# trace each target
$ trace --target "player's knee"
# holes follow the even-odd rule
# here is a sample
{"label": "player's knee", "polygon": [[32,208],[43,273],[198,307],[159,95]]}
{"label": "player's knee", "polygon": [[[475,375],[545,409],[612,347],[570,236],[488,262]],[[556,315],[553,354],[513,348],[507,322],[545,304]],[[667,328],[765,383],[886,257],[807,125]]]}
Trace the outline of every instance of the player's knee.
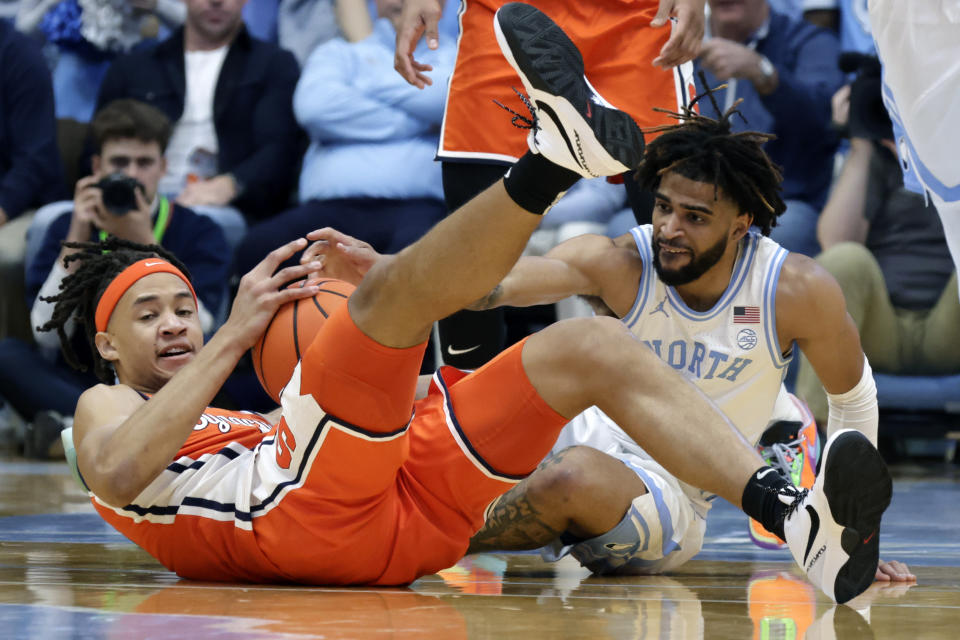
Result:
{"label": "player's knee", "polygon": [[392,293],[393,288],[390,281],[391,275],[390,264],[394,261],[394,256],[384,256],[364,275],[363,279],[351,297],[351,310],[364,311],[379,304],[388,299]]}
{"label": "player's knee", "polygon": [[577,505],[597,494],[596,490],[602,490],[603,479],[602,474],[596,473],[598,457],[606,455],[589,447],[575,446],[570,447],[550,456],[530,477],[528,481],[527,494],[531,501],[542,508],[563,509],[565,505]]}

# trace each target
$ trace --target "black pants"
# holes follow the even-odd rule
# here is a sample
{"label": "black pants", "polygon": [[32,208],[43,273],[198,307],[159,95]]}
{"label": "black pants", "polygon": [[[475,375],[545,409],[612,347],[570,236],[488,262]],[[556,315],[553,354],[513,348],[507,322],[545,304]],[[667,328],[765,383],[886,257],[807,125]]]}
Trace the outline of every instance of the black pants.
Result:
{"label": "black pants", "polygon": [[31,422],[39,411],[51,410],[68,417],[73,416],[78,399],[84,391],[100,382],[91,371],[81,372],[75,370],[64,362],[53,363],[45,359],[34,346],[15,338],[0,339],[0,394],[21,416]]}

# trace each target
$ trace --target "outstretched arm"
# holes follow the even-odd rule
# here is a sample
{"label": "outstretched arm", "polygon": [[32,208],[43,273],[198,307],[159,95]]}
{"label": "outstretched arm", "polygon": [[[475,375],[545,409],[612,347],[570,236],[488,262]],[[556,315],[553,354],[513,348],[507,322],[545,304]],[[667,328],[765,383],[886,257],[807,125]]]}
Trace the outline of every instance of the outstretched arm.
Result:
{"label": "outstretched arm", "polygon": [[635,296],[641,268],[641,263],[629,234],[616,239],[589,234],[573,238],[554,247],[543,257],[522,257],[500,284],[486,296],[469,307],[474,311],[503,306],[521,307],[553,303],[571,296],[581,295],[601,298],[619,317],[629,310]]}
{"label": "outstretched arm", "polygon": [[[830,398],[830,407],[827,428],[828,435],[842,428],[858,428],[876,445],[878,425],[876,390],[869,367],[862,349],[857,328],[847,312],[843,294],[835,279],[816,262],[802,255],[791,254],[784,265],[776,300],[778,333],[782,344],[794,339],[813,367]],[[917,580],[906,564],[898,561],[881,562],[876,572],[875,580],[883,582],[904,582]]]}
{"label": "outstretched arm", "polygon": [[864,357],[857,328],[847,311],[843,293],[835,279],[818,263],[808,257],[791,253],[786,259],[781,273],[776,300],[777,331],[782,343],[794,339],[813,367],[826,391],[833,394],[844,393],[854,387],[861,378]]}
{"label": "outstretched arm", "polygon": [[302,277],[316,265],[289,267],[274,273],[278,265],[305,247],[305,240],[298,239],[274,251],[242,279],[230,316],[223,326],[189,364],[179,371],[148,401],[127,385],[106,386],[99,385],[81,395],[75,415],[74,432],[78,466],[89,488],[102,500],[114,506],[128,505],[165,469],[188,437],[204,409],[212,400],[245,351],[251,347],[281,305],[290,300],[315,295],[317,287],[281,289],[282,284]]}
{"label": "outstretched arm", "polygon": [[861,431],[875,444],[877,436],[878,414],[875,385],[862,348],[857,327],[847,311],[843,292],[833,276],[814,260],[800,254],[790,254],[785,261],[778,286],[776,305],[778,335],[783,347],[795,340],[811,364],[827,394],[830,407],[827,426],[828,436],[842,428],[855,428]]}

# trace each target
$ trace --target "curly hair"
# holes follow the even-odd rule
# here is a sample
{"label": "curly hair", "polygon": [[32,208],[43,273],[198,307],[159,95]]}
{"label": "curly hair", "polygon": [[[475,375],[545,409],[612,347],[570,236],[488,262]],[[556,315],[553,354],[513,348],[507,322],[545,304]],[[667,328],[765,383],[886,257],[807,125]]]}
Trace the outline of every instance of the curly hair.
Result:
{"label": "curly hair", "polygon": [[634,177],[643,188],[655,192],[664,174],[674,172],[689,179],[714,185],[716,198],[720,191],[736,203],[741,213],[749,213],[764,235],[768,235],[777,218],[787,208],[781,196],[782,172],[763,150],[763,144],[776,136],[750,131],[735,133],[731,132],[731,120],[734,114],[743,117],[736,108],[742,100],[738,100],[716,120],[699,114],[692,108],[701,98],[708,97],[719,114],[720,109],[713,95],[714,91],[726,87],[722,85],[702,94],[679,112],[662,109],[654,109],[676,118],[680,122],[646,129],[644,133],[662,133],[647,145],[643,160]]}
{"label": "curly hair", "polygon": [[40,299],[55,304],[51,319],[37,329],[41,331],[56,331],[65,360],[73,367],[82,371],[87,369],[76,353],[65,328],[73,317],[83,326],[87,344],[94,362],[94,372],[101,381],[109,384],[114,381],[114,373],[112,365],[101,357],[95,343],[96,328],[95,323],[96,308],[101,296],[109,285],[120,272],[139,260],[156,257],[166,260],[182,271],[186,277],[190,277],[188,270],[173,254],[158,245],[145,245],[124,240],[112,236],[101,242],[63,242],[64,247],[81,250],[71,254],[64,259],[65,265],[78,261],[79,265],[75,272],[65,277],[61,284],[58,294]]}

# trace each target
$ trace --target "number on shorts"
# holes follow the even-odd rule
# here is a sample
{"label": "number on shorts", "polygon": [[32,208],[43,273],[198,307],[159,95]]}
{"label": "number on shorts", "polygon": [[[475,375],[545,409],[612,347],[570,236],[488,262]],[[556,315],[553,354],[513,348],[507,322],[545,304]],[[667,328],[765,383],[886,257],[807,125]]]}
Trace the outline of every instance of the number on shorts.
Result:
{"label": "number on shorts", "polygon": [[277,428],[276,443],[276,460],[278,465],[284,469],[289,469],[292,459],[292,453],[296,448],[296,441],[292,431],[284,418],[281,418]]}

